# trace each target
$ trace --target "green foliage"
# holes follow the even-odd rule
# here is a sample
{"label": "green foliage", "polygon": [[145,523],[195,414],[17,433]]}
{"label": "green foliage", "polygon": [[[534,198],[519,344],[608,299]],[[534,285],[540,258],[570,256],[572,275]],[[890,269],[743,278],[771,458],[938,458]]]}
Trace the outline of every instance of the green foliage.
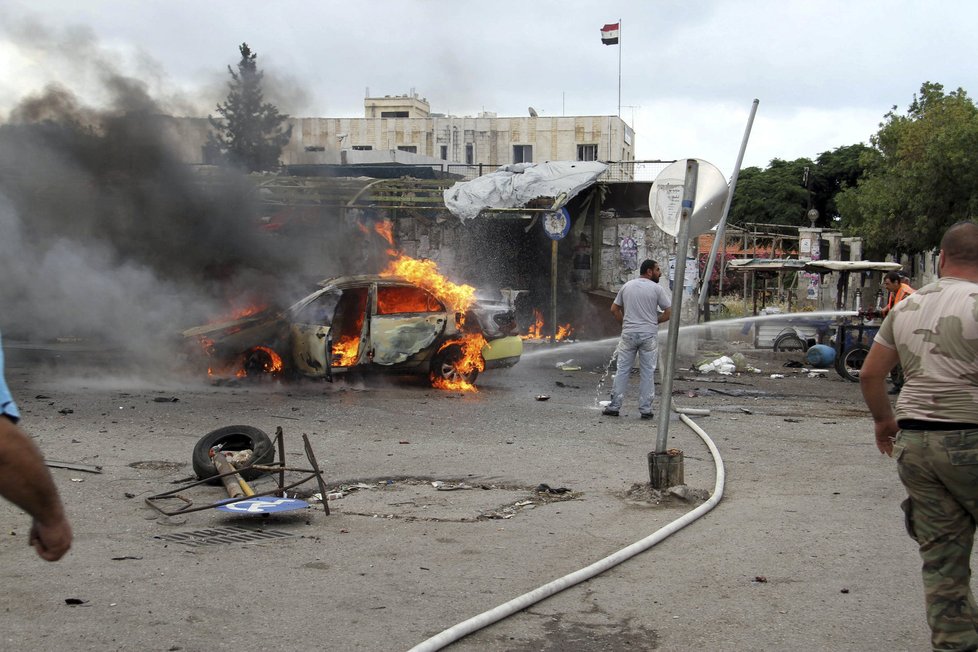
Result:
{"label": "green foliage", "polygon": [[228,84],[229,92],[226,101],[217,105],[217,112],[221,118],[208,117],[210,124],[216,130],[209,135],[208,148],[217,152],[228,162],[251,172],[276,169],[279,165],[279,157],[283,148],[291,139],[291,127],[283,126],[289,116],[280,114],[274,105],[263,101],[262,81],[264,73],[258,70],[256,63],[257,54],[252,52],[245,42],[239,48],[241,56],[236,72],[228,65],[228,70],[232,79]]}
{"label": "green foliage", "polygon": [[809,223],[805,215],[808,208],[808,193],[804,183],[805,179],[805,168],[813,166],[809,159],[798,159],[790,162],[774,158],[766,169],[751,167],[741,170],[730,211],[729,222],[736,225],[752,223],[807,226]]}
{"label": "green foliage", "polygon": [[887,113],[878,133],[871,138],[872,151],[863,155],[860,162],[867,167],[867,174],[855,187],[844,191],[837,199],[845,229],[865,238],[867,253],[878,255],[889,252],[920,252],[936,247],[947,227],[960,220],[973,219],[978,208],[978,108],[962,88],[946,94],[941,84],[925,82],[904,115],[899,114],[896,107]]}
{"label": "green foliage", "polygon": [[765,170],[755,167],[744,169],[740,174],[729,218],[732,224],[741,225],[752,223],[794,226],[811,226],[807,213],[811,207],[819,211],[816,227],[835,227],[839,211],[835,198],[846,188],[854,186],[864,171],[866,156],[874,151],[863,143],[842,147],[820,154],[814,163],[805,157],[790,162],[775,158]]}

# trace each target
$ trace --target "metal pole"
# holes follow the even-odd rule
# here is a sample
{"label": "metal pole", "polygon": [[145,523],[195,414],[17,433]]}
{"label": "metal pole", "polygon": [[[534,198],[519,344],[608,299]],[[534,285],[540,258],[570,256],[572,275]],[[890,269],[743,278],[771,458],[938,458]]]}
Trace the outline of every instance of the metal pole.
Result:
{"label": "metal pole", "polygon": [[708,304],[709,284],[718,250],[719,243],[724,237],[725,226],[738,178],[746,148],[759,102],[758,98],[754,99],[734,169],[729,186],[728,193],[720,221],[717,226],[713,243],[707,263],[699,301],[701,309]]}
{"label": "metal pole", "polygon": [[621,118],[621,63],[622,41],[622,22],[619,17],[618,26],[618,33],[619,31],[618,40],[619,53],[618,62],[618,117]]}
{"label": "metal pole", "polygon": [[551,302],[550,311],[551,333],[551,343],[556,342],[557,324],[557,260],[558,240],[552,240],[551,253]]}
{"label": "metal pole", "polygon": [[689,244],[689,223],[695,200],[695,194],[698,172],[698,160],[688,159],[680,214],[672,302],[672,316],[669,321],[663,371],[658,429],[655,451],[658,455],[666,451],[670,418],[672,389],[679,332],[679,323],[681,319],[686,256]]}

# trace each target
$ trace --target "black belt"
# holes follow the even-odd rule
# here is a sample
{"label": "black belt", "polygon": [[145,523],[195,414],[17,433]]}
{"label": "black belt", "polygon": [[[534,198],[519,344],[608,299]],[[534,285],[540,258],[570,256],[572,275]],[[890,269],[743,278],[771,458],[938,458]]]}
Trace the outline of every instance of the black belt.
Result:
{"label": "black belt", "polygon": [[905,430],[930,431],[945,431],[978,429],[978,424],[971,423],[951,422],[938,422],[915,419],[900,419],[897,424],[900,429]]}

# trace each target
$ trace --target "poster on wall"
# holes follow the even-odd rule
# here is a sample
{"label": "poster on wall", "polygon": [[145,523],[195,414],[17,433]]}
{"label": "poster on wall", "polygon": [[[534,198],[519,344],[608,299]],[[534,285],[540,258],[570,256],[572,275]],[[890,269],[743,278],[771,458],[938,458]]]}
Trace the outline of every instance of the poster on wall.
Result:
{"label": "poster on wall", "polygon": [[[683,293],[686,298],[690,297],[699,283],[699,268],[697,260],[691,257],[687,257],[685,266],[684,275]],[[674,285],[675,276],[676,258],[673,256],[669,258],[668,268],[669,288],[672,289]]]}
{"label": "poster on wall", "polygon": [[626,235],[622,238],[619,246],[621,265],[625,271],[633,271],[638,269],[638,244],[634,238]]}

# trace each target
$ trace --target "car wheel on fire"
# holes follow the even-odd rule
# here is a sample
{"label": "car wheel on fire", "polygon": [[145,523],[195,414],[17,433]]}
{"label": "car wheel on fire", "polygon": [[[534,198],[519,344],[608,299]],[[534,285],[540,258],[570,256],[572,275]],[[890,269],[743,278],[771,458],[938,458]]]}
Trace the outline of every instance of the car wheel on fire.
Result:
{"label": "car wheel on fire", "polygon": [[[233,425],[220,428],[207,434],[198,441],[193,450],[192,463],[194,471],[199,479],[211,478],[207,484],[220,485],[222,480],[211,477],[217,475],[217,471],[210,456],[210,450],[214,447],[220,445],[222,451],[240,451],[249,449],[253,451],[252,464],[269,464],[275,461],[275,451],[269,436],[263,431],[255,427],[243,425]],[[255,470],[248,470],[240,473],[245,480],[251,480],[260,476],[262,472]]]}
{"label": "car wheel on fire", "polygon": [[478,368],[472,367],[466,370],[461,367],[465,356],[462,347],[458,344],[448,344],[436,353],[432,361],[430,379],[433,386],[438,386],[445,383],[451,384],[462,382],[470,384],[474,384],[479,372]]}

